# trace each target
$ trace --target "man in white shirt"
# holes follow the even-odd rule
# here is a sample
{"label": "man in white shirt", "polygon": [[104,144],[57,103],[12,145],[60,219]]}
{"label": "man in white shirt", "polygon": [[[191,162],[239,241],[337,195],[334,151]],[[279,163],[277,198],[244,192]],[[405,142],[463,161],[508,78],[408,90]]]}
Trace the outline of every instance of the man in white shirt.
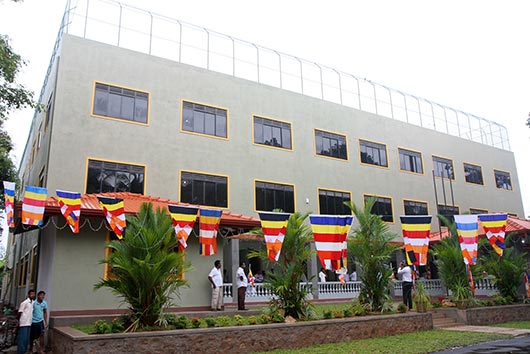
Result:
{"label": "man in white shirt", "polygon": [[223,290],[222,292],[223,278],[220,270],[221,268],[221,260],[216,260],[213,267],[208,276],[209,281],[212,285],[212,289],[211,310],[214,311],[221,311],[223,304]]}
{"label": "man in white shirt", "polygon": [[319,276],[320,282],[326,282],[327,275],[325,269],[323,268],[322,267],[319,273]]}
{"label": "man in white shirt", "polygon": [[246,266],[245,262],[241,262],[239,267],[236,273],[236,281],[238,289],[238,310],[247,310],[245,307],[245,296],[248,283],[248,282],[244,269]]}
{"label": "man in white shirt", "polygon": [[28,347],[30,339],[30,332],[32,323],[33,309],[33,302],[36,296],[34,289],[28,291],[28,298],[21,303],[18,310],[18,331],[17,350],[17,354],[26,354]]}
{"label": "man in white shirt", "polygon": [[412,290],[413,284],[412,271],[410,267],[404,262],[406,261],[401,261],[398,271],[398,276],[401,276],[402,283],[403,299],[403,303],[408,306],[409,309],[412,309]]}

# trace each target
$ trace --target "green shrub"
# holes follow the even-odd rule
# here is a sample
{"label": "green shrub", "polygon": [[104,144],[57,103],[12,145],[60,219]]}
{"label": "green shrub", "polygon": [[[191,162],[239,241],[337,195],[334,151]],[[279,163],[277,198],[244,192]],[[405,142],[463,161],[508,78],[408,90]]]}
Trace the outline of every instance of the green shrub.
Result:
{"label": "green shrub", "polygon": [[329,319],[333,318],[333,312],[331,311],[324,311],[323,314],[324,319]]}
{"label": "green shrub", "polygon": [[234,321],[237,326],[241,326],[245,324],[245,320],[243,316],[237,314],[235,315],[234,316]]}
{"label": "green shrub", "polygon": [[400,313],[406,313],[408,309],[407,305],[403,304],[405,303],[400,303],[397,307],[397,311]]}
{"label": "green shrub", "polygon": [[257,324],[258,320],[256,316],[249,316],[247,319],[247,321],[249,325],[253,325]]}
{"label": "green shrub", "polygon": [[110,324],[107,321],[103,320],[98,320],[94,323],[95,331],[98,334],[103,334],[112,333],[112,328]]}
{"label": "green shrub", "polygon": [[263,314],[259,316],[258,321],[261,324],[267,324],[272,322],[272,317],[266,314]]}
{"label": "green shrub", "polygon": [[118,318],[114,318],[111,323],[111,332],[114,333],[120,333],[124,331],[124,326],[122,320]]}
{"label": "green shrub", "polygon": [[230,317],[226,316],[220,316],[216,318],[216,323],[218,327],[227,327],[231,325],[232,323],[232,321]]}
{"label": "green shrub", "polygon": [[333,318],[343,318],[344,316],[344,312],[339,310],[335,310],[332,312]]}
{"label": "green shrub", "polygon": [[285,317],[279,313],[275,313],[272,318],[272,321],[275,323],[281,323],[285,322]]}
{"label": "green shrub", "polygon": [[191,321],[184,315],[183,315],[176,317],[176,318],[173,324],[174,325],[176,329],[185,329],[191,326]]}
{"label": "green shrub", "polygon": [[352,317],[353,315],[353,311],[349,308],[347,308],[343,310],[344,317]]}
{"label": "green shrub", "polygon": [[191,324],[193,328],[199,328],[201,326],[202,322],[200,318],[196,317],[191,320]]}
{"label": "green shrub", "polygon": [[214,318],[209,317],[204,319],[208,328],[212,328],[216,326],[216,319]]}

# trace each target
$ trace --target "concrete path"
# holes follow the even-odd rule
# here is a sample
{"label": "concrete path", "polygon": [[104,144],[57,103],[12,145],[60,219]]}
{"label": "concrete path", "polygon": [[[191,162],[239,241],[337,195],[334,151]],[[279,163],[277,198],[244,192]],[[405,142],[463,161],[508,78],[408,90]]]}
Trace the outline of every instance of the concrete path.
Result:
{"label": "concrete path", "polygon": [[441,328],[444,330],[459,331],[473,332],[494,333],[504,334],[511,335],[515,337],[522,336],[526,336],[530,335],[530,330],[526,329],[519,329],[499,327],[483,326],[461,325],[463,326],[458,326],[445,328]]}

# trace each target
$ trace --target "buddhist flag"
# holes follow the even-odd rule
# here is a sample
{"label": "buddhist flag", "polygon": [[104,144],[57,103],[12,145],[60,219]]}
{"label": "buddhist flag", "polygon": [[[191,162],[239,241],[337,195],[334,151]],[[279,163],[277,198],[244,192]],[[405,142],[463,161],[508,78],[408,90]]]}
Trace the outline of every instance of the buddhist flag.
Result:
{"label": "buddhist flag", "polygon": [[400,216],[405,250],[408,265],[427,265],[427,258],[429,242],[430,229],[432,216],[428,215],[409,215],[405,216]]}
{"label": "buddhist flag", "polygon": [[173,225],[175,230],[176,237],[178,241],[179,245],[179,250],[184,251],[187,247],[187,240],[192,231],[197,218],[198,207],[180,206],[169,204],[168,209],[171,216]]}
{"label": "buddhist flag", "polygon": [[353,216],[319,215],[310,215],[309,217],[314,237],[316,250],[322,266],[327,269],[337,270],[347,266],[347,247],[346,238],[350,227],[353,220]]}
{"label": "buddhist flag", "polygon": [[490,244],[499,256],[503,256],[503,250],[505,249],[505,245],[504,241],[505,237],[505,232],[507,220],[507,214],[482,214],[478,216],[480,220]]}
{"label": "buddhist flag", "polygon": [[126,225],[126,221],[124,209],[124,204],[123,199],[108,197],[101,196],[97,196],[100,205],[105,215],[107,221],[109,225],[118,238],[121,239],[123,238],[124,232]]}
{"label": "buddhist flag", "polygon": [[477,259],[478,227],[478,220],[477,215],[454,215],[456,227],[465,264],[467,265],[471,265],[475,264]]}
{"label": "buddhist flag", "polygon": [[28,225],[42,226],[42,224],[46,201],[47,189],[42,187],[26,186],[22,208],[22,223]]}
{"label": "buddhist flag", "polygon": [[208,209],[200,209],[199,239],[200,247],[199,254],[205,256],[209,256],[217,253],[217,242],[216,238],[222,214],[222,210]]}
{"label": "buddhist flag", "polygon": [[286,230],[290,214],[286,213],[276,213],[260,212],[259,215],[266,245],[269,260],[274,261],[278,261]]}
{"label": "buddhist flag", "polygon": [[65,218],[73,233],[75,234],[79,233],[80,212],[81,208],[81,194],[76,192],[72,192],[59,190],[56,190],[57,198],[60,206],[61,212]]}
{"label": "buddhist flag", "polygon": [[14,218],[14,206],[15,186],[14,182],[3,181],[5,200],[5,210],[7,221],[8,227],[13,228],[15,227]]}
{"label": "buddhist flag", "polygon": [[249,266],[248,281],[251,286],[254,286],[255,280],[254,276],[253,275],[252,271],[250,267],[250,264]]}

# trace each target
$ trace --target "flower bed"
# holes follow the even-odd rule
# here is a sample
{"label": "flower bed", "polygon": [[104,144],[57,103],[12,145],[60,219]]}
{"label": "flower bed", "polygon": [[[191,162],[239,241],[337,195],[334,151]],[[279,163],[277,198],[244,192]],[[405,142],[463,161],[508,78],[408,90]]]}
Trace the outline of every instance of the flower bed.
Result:
{"label": "flower bed", "polygon": [[79,353],[108,354],[130,352],[167,353],[170,348],[178,349],[178,353],[222,353],[226,352],[235,353],[246,353],[254,351],[262,351],[280,348],[297,348],[319,343],[330,343],[381,336],[429,330],[433,328],[432,314],[407,313],[396,315],[382,315],[291,323],[213,328],[204,328],[164,331],[132,333],[89,335],[69,327],[58,327],[53,329],[51,344],[53,352],[67,354]]}

